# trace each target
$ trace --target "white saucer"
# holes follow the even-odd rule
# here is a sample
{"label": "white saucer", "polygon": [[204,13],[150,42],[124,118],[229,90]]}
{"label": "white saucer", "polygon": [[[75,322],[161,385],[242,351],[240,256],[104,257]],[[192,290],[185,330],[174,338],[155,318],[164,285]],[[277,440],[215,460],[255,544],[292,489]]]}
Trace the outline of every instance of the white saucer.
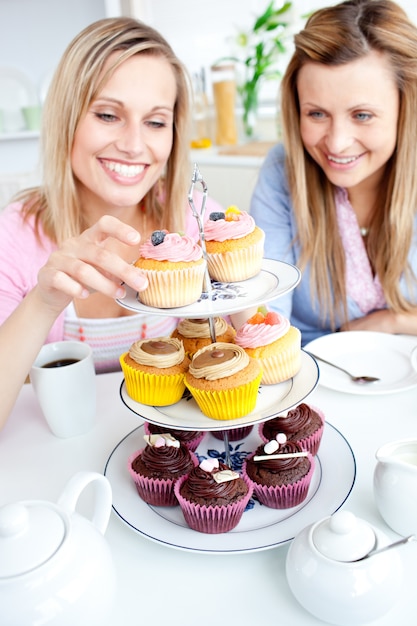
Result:
{"label": "white saucer", "polygon": [[320,377],[320,384],[331,389],[347,393],[365,395],[375,395],[393,393],[403,391],[417,386],[416,354],[417,338],[413,349],[410,349],[410,341],[409,337],[369,331],[349,331],[326,335],[312,341],[306,345],[304,349],[335,363],[355,375],[366,375],[378,377],[380,381],[368,384],[359,384],[352,382],[346,374],[326,364],[319,361]]}

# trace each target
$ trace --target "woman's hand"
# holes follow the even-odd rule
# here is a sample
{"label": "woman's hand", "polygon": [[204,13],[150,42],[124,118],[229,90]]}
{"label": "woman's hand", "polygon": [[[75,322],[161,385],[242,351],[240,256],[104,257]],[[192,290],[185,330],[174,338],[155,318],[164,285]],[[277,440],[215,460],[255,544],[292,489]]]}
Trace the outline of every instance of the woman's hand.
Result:
{"label": "woman's hand", "polygon": [[86,230],[80,235],[67,240],[51,255],[46,264],[38,273],[38,289],[40,297],[51,310],[59,313],[75,298],[87,298],[91,292],[97,291],[111,298],[122,298],[126,293],[121,283],[125,283],[137,291],[145,289],[147,285],[147,280],[138,269],[124,260],[114,250],[114,242],[128,246],[137,246],[140,241],[140,235],[135,229],[112,216],[103,216],[95,225]]}
{"label": "woman's hand", "polygon": [[396,313],[388,309],[383,309],[371,313],[363,317],[349,322],[343,325],[340,329],[342,331],[358,331],[363,330],[381,332],[396,334],[404,334],[417,335],[417,312],[403,313]]}

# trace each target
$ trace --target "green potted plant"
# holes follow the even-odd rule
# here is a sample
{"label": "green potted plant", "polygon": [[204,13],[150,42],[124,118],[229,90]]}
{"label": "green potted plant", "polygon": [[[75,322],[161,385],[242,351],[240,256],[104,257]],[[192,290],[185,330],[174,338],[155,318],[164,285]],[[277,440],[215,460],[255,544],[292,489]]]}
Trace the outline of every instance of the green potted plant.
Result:
{"label": "green potted plant", "polygon": [[242,54],[237,56],[227,57],[227,60],[232,60],[242,68],[242,77],[238,80],[237,89],[240,96],[243,110],[243,127],[245,135],[249,140],[253,138],[259,103],[259,91],[263,81],[278,78],[282,75],[277,66],[277,61],[286,51],[285,41],[289,34],[289,22],[285,19],[293,5],[291,1],[281,3],[276,9],[276,1],[272,0],[262,14],[256,18],[252,28],[248,31],[240,31],[237,36],[236,43]]}

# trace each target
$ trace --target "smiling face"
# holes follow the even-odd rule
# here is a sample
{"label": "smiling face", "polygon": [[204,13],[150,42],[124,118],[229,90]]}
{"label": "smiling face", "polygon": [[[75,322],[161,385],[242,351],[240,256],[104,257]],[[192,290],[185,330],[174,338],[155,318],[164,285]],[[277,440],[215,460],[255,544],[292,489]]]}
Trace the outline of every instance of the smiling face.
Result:
{"label": "smiling face", "polygon": [[[99,213],[116,211],[135,207],[161,176],[171,151],[173,139],[174,110],[177,94],[175,76],[169,63],[164,57],[139,54],[129,58],[116,69],[95,100],[91,103],[85,116],[80,120],[75,134],[71,157],[72,168],[77,181],[83,210],[96,219]],[[104,69],[104,72],[115,58],[110,57]]]}
{"label": "smiling face", "polygon": [[302,140],[306,150],[322,169],[330,181],[335,185],[347,188],[350,194],[367,185],[377,185],[383,175],[385,165],[395,150],[399,109],[399,91],[387,57],[373,50],[367,56],[344,65],[330,66],[309,62],[302,67],[298,74],[297,85],[300,107],[300,128]]}

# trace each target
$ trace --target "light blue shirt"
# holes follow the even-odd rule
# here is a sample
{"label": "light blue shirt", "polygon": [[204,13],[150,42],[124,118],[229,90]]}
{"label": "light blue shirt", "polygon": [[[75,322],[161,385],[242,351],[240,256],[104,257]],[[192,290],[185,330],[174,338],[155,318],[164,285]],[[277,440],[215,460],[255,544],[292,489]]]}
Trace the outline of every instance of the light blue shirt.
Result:
{"label": "light blue shirt", "polygon": [[[258,226],[266,232],[264,258],[280,260],[296,265],[299,257],[299,246],[291,244],[297,231],[294,213],[290,197],[285,169],[285,153],[282,145],[278,144],[271,149],[262,165],[252,198],[250,211]],[[317,297],[310,292],[310,265],[303,270],[301,281],[295,290],[269,304],[270,308],[278,311],[290,319],[291,323],[302,331],[302,346],[322,335],[332,332],[329,317],[323,321]],[[413,243],[410,250],[409,259],[415,275],[417,276],[417,222],[415,217]],[[347,303],[349,320],[360,318],[363,314],[358,305],[352,298],[348,297]],[[417,284],[411,299],[404,280],[401,280],[401,289],[413,303],[417,303]],[[341,321],[336,319],[336,326],[340,325]]]}

